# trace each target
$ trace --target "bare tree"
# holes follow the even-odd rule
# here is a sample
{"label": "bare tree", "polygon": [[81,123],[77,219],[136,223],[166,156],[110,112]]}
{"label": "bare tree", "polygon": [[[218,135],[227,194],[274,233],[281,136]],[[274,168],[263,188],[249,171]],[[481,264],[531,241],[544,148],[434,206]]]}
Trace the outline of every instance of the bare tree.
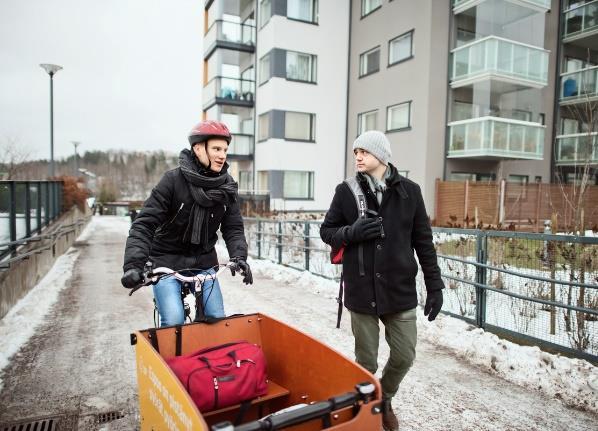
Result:
{"label": "bare tree", "polygon": [[3,179],[8,180],[16,179],[24,161],[29,157],[31,152],[29,148],[20,144],[17,138],[11,137],[5,137],[0,144],[0,175]]}

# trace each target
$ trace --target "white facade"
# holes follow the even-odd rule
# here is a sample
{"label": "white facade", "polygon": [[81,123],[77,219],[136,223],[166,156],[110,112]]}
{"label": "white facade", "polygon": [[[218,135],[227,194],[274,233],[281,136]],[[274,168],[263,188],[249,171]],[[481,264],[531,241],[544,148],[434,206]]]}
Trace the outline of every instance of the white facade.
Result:
{"label": "white facade", "polygon": [[[336,184],[342,181],[345,173],[347,84],[348,45],[349,41],[349,2],[341,0],[319,2],[318,24],[313,24],[290,19],[285,16],[273,15],[261,29],[258,23],[256,62],[257,66],[256,87],[256,125],[255,168],[258,186],[261,171],[304,171],[313,172],[313,199],[288,199],[272,198],[271,209],[282,210],[328,210]],[[274,48],[309,54],[317,56],[316,83],[297,82],[274,76],[260,86],[260,59]],[[315,114],[315,142],[288,141],[283,139],[270,139],[260,142],[259,115],[272,110],[289,111]]]}

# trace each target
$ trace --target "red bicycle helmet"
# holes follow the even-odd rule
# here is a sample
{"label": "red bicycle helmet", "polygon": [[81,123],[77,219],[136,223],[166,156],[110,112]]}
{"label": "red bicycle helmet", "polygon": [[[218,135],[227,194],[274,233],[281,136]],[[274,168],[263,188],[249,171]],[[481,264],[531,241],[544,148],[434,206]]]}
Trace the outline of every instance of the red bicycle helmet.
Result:
{"label": "red bicycle helmet", "polygon": [[197,124],[190,132],[188,137],[191,147],[198,143],[206,142],[210,139],[225,139],[229,145],[231,141],[231,135],[227,126],[221,122],[210,120],[205,120]]}

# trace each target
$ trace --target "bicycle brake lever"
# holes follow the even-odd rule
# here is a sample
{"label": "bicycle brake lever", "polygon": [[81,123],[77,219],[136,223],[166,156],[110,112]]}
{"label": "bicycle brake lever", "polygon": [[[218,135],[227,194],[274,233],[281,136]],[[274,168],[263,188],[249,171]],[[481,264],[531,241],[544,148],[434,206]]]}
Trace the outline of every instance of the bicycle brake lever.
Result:
{"label": "bicycle brake lever", "polygon": [[135,287],[130,290],[129,296],[133,296],[131,295],[145,285],[142,284],[140,285],[139,285]]}

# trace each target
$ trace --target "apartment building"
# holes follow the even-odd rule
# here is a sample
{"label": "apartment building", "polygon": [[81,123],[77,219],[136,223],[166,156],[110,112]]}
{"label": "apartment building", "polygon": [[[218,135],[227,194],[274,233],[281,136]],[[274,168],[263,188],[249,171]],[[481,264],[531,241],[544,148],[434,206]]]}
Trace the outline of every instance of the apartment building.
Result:
{"label": "apartment building", "polygon": [[403,174],[421,184],[429,214],[434,212],[435,179],[480,181],[503,179],[519,183],[554,181],[556,175],[568,182],[578,181],[581,161],[597,164],[596,126],[590,124],[591,115],[580,115],[581,108],[598,99],[598,0],[227,0],[209,0],[205,2],[206,15],[204,86],[204,116],[231,123],[235,133],[230,151],[233,170],[243,188],[269,191],[271,208],[287,210],[326,210],[337,183],[354,172],[351,145],[356,136],[369,129],[383,130],[391,142],[394,163]]}
{"label": "apartment building", "polygon": [[566,0],[562,2],[563,11],[561,25],[560,55],[558,89],[557,119],[555,123],[556,135],[556,143],[554,150],[555,175],[557,180],[567,183],[576,183],[581,180],[587,165],[592,184],[598,184],[598,1]]}

